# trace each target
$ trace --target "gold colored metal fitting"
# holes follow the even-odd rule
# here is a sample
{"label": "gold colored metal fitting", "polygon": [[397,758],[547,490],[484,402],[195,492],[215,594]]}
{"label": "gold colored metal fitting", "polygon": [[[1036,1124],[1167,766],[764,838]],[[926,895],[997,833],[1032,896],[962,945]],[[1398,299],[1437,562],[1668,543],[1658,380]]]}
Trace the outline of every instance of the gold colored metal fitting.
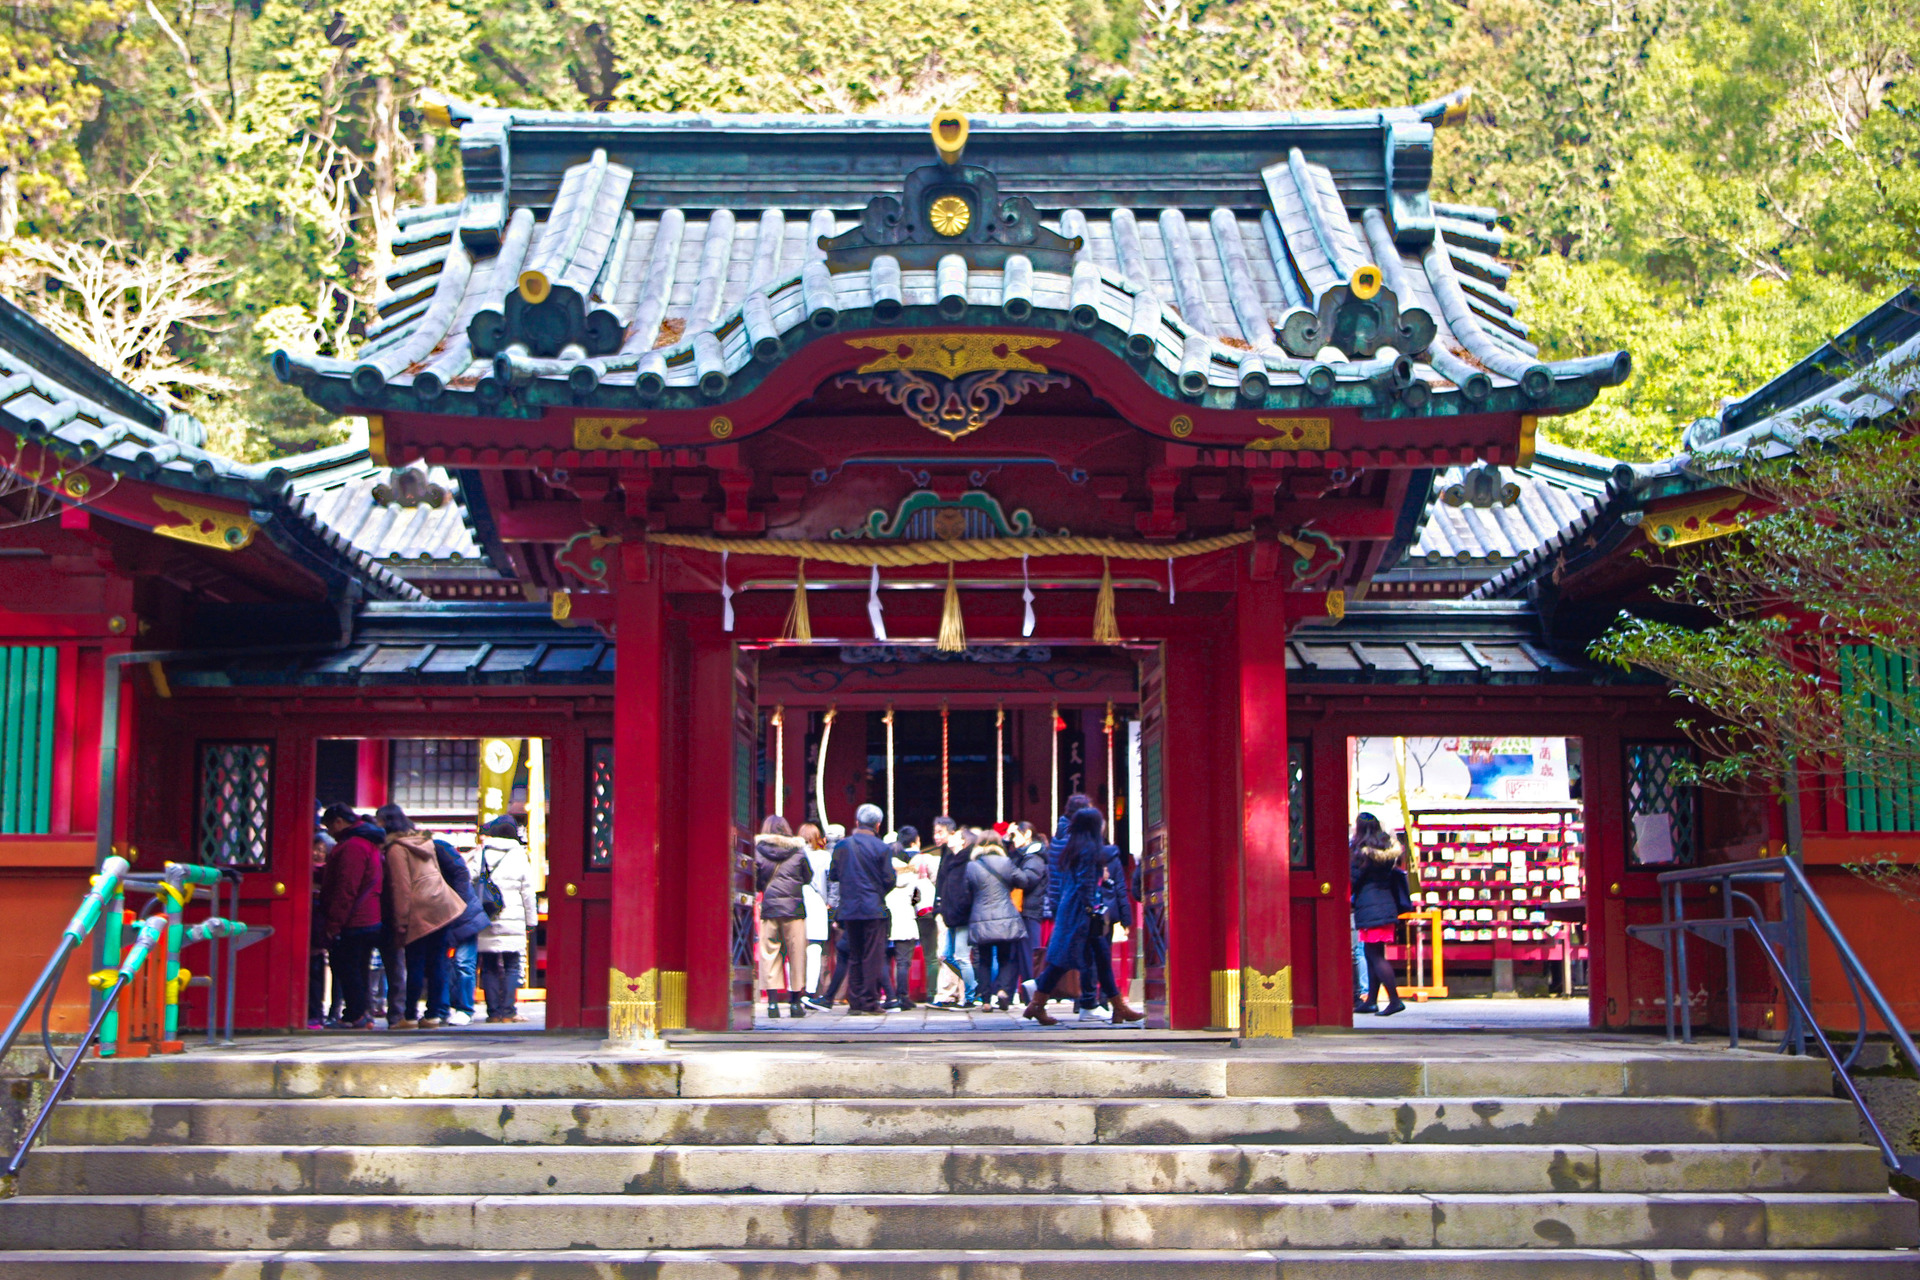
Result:
{"label": "gold colored metal fitting", "polygon": [[537,305],[545,301],[551,290],[551,283],[542,272],[530,269],[522,272],[518,280],[518,290],[523,299],[530,304]]}
{"label": "gold colored metal fitting", "polygon": [[929,209],[929,221],[934,231],[940,235],[950,237],[959,235],[967,229],[971,219],[971,210],[964,198],[954,195],[945,195],[934,200]]}
{"label": "gold colored metal fitting", "polygon": [[438,128],[451,128],[453,123],[447,102],[438,94],[423,94],[419,100],[419,108],[421,116],[428,124]]}
{"label": "gold colored metal fitting", "polygon": [[934,145],[942,163],[951,166],[959,162],[967,141],[969,132],[969,119],[964,113],[956,111],[941,111],[932,116],[930,128]]}
{"label": "gold colored metal fitting", "polygon": [[1466,122],[1473,93],[1472,87],[1464,87],[1454,95],[1444,110],[1440,124],[1444,127],[1456,127]]}
{"label": "gold colored metal fitting", "polygon": [[1349,289],[1354,297],[1361,300],[1369,300],[1376,296],[1382,288],[1383,276],[1379,266],[1370,263],[1356,268],[1349,281]]}

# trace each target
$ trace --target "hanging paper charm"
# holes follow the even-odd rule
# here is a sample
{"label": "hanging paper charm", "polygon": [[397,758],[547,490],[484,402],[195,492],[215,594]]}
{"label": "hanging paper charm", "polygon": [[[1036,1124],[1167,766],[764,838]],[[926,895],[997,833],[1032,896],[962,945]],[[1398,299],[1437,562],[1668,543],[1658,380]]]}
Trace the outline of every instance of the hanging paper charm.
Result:
{"label": "hanging paper charm", "polygon": [[888,640],[883,614],[883,609],[879,593],[880,587],[879,565],[871,565],[869,593],[867,608],[874,638],[879,641],[884,642]]}
{"label": "hanging paper charm", "polygon": [[1031,589],[1028,571],[1028,556],[1022,555],[1021,560],[1023,583],[1022,598],[1024,606],[1024,612],[1022,632],[1023,637],[1029,638],[1033,635],[1036,625],[1034,606],[1035,597]]}
{"label": "hanging paper charm", "polygon": [[721,553],[721,594],[723,605],[723,632],[733,632],[735,625],[735,617],[732,600],[734,594],[727,577],[728,552],[724,550]]}
{"label": "hanging paper charm", "polygon": [[1168,602],[1170,606],[1175,604],[1177,599],[1175,583],[1175,559],[1169,555],[1167,563]]}

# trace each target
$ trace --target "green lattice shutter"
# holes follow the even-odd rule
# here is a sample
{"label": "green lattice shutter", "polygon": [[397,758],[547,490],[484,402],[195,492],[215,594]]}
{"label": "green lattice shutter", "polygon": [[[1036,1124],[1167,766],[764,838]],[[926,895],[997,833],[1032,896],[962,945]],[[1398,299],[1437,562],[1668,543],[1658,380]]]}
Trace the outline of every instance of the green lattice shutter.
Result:
{"label": "green lattice shutter", "polygon": [[1916,689],[1910,660],[1869,645],[1844,645],[1840,649],[1839,672],[1846,717],[1844,731],[1852,763],[1869,762],[1867,769],[1849,768],[1844,774],[1849,832],[1910,832],[1920,828],[1920,780],[1905,763],[1875,769],[1870,762],[1884,753],[1885,745],[1900,739],[1912,740],[1920,731],[1910,714]]}
{"label": "green lattice shutter", "polygon": [[0,646],[0,834],[45,834],[50,828],[53,737],[57,681],[57,649],[51,646]]}

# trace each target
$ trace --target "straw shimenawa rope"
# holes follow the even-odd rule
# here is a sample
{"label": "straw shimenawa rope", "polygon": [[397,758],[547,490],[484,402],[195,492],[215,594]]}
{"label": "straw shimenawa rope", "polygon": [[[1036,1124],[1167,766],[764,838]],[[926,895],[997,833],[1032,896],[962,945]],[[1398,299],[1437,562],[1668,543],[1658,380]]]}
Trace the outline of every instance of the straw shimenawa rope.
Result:
{"label": "straw shimenawa rope", "polygon": [[[1127,560],[1159,560],[1202,555],[1250,543],[1257,536],[1250,530],[1176,543],[1147,543],[1095,537],[1059,536],[915,541],[818,541],[730,538],[695,534],[647,533],[647,540],[659,545],[735,555],[784,557],[853,566],[914,567],[1017,559],[1027,556],[1096,556]],[[1276,539],[1302,556],[1311,556],[1312,546],[1283,534]]]}

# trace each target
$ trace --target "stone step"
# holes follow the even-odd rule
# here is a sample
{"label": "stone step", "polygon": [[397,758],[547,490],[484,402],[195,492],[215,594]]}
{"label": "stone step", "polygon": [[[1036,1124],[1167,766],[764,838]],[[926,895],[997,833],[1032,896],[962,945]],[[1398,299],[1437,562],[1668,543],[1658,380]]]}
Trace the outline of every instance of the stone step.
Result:
{"label": "stone step", "polygon": [[313,1098],[317,1097],[559,1099],[681,1098],[1314,1097],[1456,1097],[1473,1095],[1551,1097],[1713,1096],[1832,1096],[1831,1072],[1823,1061],[1726,1050],[1594,1060],[1571,1057],[1468,1057],[1410,1061],[1340,1057],[1236,1058],[1217,1050],[1185,1056],[1114,1053],[1091,1058],[1083,1048],[1048,1053],[1030,1050],[991,1054],[962,1050],[936,1057],[914,1052],[851,1056],[825,1051],[711,1051],[670,1059],[474,1057],[392,1058],[187,1056],[90,1062],[75,1080],[76,1098]]}
{"label": "stone step", "polygon": [[1858,1142],[1857,1116],[1850,1102],[1829,1098],[1466,1098],[1345,1099],[1287,1098],[1105,1101],[1069,1099],[933,1100],[572,1100],[387,1099],[71,1101],[55,1111],[49,1140],[63,1145],[371,1145],[438,1146],[650,1144],[725,1145],[1087,1145],[1430,1143],[1832,1144]]}
{"label": "stone step", "polygon": [[1586,1249],[1908,1249],[1920,1242],[1919,1205],[1891,1194],[1699,1193],[1638,1195],[1527,1195],[961,1196],[278,1196],[21,1196],[0,1203],[0,1238],[12,1249],[564,1249],[1108,1249]]}
{"label": "stone step", "polygon": [[746,1193],[949,1194],[1540,1193],[1750,1191],[1882,1192],[1887,1173],[1875,1149],[1862,1145],[1731,1146],[1725,1145],[1302,1145],[1152,1146],[809,1146],[516,1147],[467,1149],[451,1160],[447,1148],[428,1146],[212,1146],[198,1147],[56,1146],[37,1149],[23,1174],[21,1191],[35,1195],[391,1195],[405,1190],[464,1196]]}
{"label": "stone step", "polygon": [[409,1280],[1105,1280],[1116,1275],[1183,1280],[1597,1280],[1912,1280],[1917,1263],[1910,1253],[1837,1250],[1732,1251],[1417,1249],[1382,1251],[1082,1251],[1060,1250],[900,1251],[732,1250],[698,1251],[377,1251],[345,1249],[325,1252],[47,1251],[0,1253],[0,1280],[349,1280],[383,1280],[401,1274]]}

